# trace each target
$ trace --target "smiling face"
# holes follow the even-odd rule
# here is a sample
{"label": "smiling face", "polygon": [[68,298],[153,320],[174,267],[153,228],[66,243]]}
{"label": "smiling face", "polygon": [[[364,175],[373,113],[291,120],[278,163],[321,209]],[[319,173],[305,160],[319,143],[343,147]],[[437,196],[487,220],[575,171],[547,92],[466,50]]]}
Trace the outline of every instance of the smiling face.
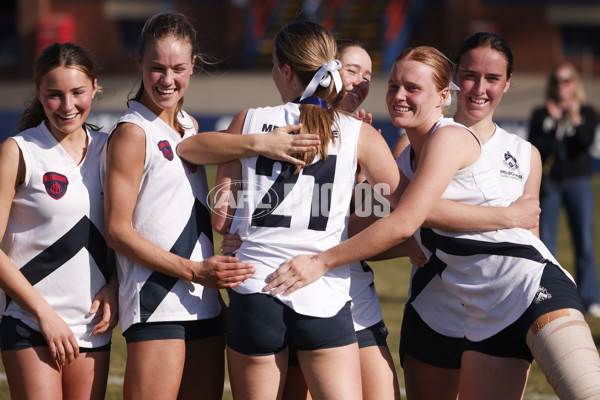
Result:
{"label": "smiling face", "polygon": [[92,82],[88,76],[78,68],[59,66],[51,70],[43,77],[37,90],[37,97],[41,103],[48,121],[48,128],[54,135],[59,140],[67,135],[79,131],[90,113],[92,101],[97,90],[97,82]]}
{"label": "smiling face", "polygon": [[158,115],[164,110],[174,109],[179,101],[184,95],[189,86],[190,78],[193,72],[193,67],[195,56],[192,56],[192,45],[186,41],[169,36],[148,43],[141,60],[140,61],[143,75],[144,92],[140,101]]}
{"label": "smiling face", "polygon": [[341,77],[346,90],[346,94],[339,107],[340,109],[351,113],[357,110],[360,105],[361,105],[368,95],[372,73],[372,64],[371,59],[366,51],[358,46],[348,46],[342,52],[340,56],[340,61],[342,65],[340,72]]}
{"label": "smiling face", "polygon": [[502,53],[489,47],[479,47],[468,51],[462,57],[455,74],[455,82],[461,89],[457,92],[458,104],[456,119],[469,125],[485,120],[492,120],[494,111],[500,102],[504,93],[508,91],[510,84],[510,76],[507,76],[507,60]]}
{"label": "smiling face", "polygon": [[433,79],[432,68],[420,62],[412,60],[405,60],[394,63],[390,73],[386,95],[386,103],[391,120],[394,125],[406,129],[415,129],[422,128],[428,130],[442,115],[442,108],[448,89],[442,90],[437,89]]}

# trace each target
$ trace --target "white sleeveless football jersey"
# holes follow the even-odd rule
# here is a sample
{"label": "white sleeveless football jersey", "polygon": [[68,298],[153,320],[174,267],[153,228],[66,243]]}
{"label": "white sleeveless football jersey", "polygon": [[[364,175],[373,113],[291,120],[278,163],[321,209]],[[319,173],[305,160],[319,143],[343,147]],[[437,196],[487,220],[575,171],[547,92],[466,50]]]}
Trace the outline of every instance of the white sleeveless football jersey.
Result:
{"label": "white sleeveless football jersey", "polygon": [[[410,281],[407,303],[411,304],[417,313],[430,328],[443,335],[451,337],[462,338],[464,334],[464,307],[458,298],[447,287],[431,265],[420,267],[413,264]],[[414,167],[412,157],[412,146],[409,144],[396,160],[401,172],[411,181],[414,175]],[[452,118],[443,118],[435,125],[433,132],[443,126],[455,123]]]}
{"label": "white sleeveless football jersey", "polygon": [[[411,272],[411,277],[408,300],[426,323],[437,332],[446,336],[455,337],[464,337],[464,308],[459,299],[454,296],[431,267],[420,268],[414,265]],[[523,194],[524,185],[529,175],[531,154],[531,144],[516,135],[511,134],[496,125],[496,130],[493,136],[482,147],[485,157],[491,161],[501,184],[504,198],[509,201],[514,201]],[[397,159],[400,168],[406,177],[412,180],[414,172],[410,158],[410,148]],[[454,122],[449,118],[443,118],[435,129]]]}
{"label": "white sleeveless football jersey", "polygon": [[[121,123],[132,123],[142,128],[146,135],[145,162],[137,201],[132,218],[132,227],[142,236],[159,247],[188,259],[200,261],[213,255],[212,232],[209,209],[206,202],[208,189],[204,167],[187,163],[177,156],[176,147],[183,139],[196,134],[191,117],[182,110],[178,118],[185,128],[185,134],[183,138],[150,110],[140,103],[130,100],[128,111],[120,118],[115,127]],[[207,288],[189,281],[172,277],[149,269],[117,253],[117,262],[120,286],[119,291],[119,313],[121,328],[124,332],[131,324],[145,322],[198,320],[216,317],[220,311],[217,290]]]}
{"label": "white sleeveless football jersey", "polygon": [[[471,340],[478,341],[490,337],[515,321],[530,304],[538,288],[544,265],[548,261],[559,264],[536,236],[526,229],[508,229],[488,232],[452,233],[423,228],[416,232],[416,237],[430,261],[424,273],[413,267],[409,300],[431,328],[447,336],[462,337],[460,330],[464,312],[464,335]],[[530,161],[531,145],[504,136],[511,134],[498,130],[499,136],[485,144],[478,160],[470,166],[458,172],[442,197],[452,200],[475,205],[505,205],[521,195],[529,172],[529,166],[517,167],[519,158],[528,165]],[[412,178],[412,172],[405,171],[408,155],[404,154],[399,164],[407,177]],[[442,119],[435,129],[453,122],[449,119]],[[443,280],[447,290],[439,283]]]}
{"label": "white sleeveless football jersey", "polygon": [[[336,245],[347,238],[347,219],[354,186],[357,163],[357,144],[360,128],[362,122],[352,117],[338,114],[336,120],[337,140],[328,144],[328,156],[326,160],[317,159],[298,173],[294,173],[295,166],[266,158],[262,156],[241,159],[244,190],[237,195],[239,205],[230,231],[239,235],[244,243],[236,253],[241,261],[253,263],[256,273],[233,290],[243,293],[262,293],[266,277],[275,270],[286,260],[300,254],[318,253]],[[349,299],[350,276],[348,267],[344,266],[328,272],[321,278],[288,296],[278,295],[278,299],[301,314],[319,317],[329,317],[335,315]],[[243,134],[266,133],[277,127],[297,123],[299,116],[298,104],[288,103],[282,106],[253,109],[249,110],[244,123]]]}
{"label": "white sleeveless football jersey", "polygon": [[381,321],[383,317],[378,295],[376,291],[374,280],[374,273],[366,261],[352,263],[349,265],[351,278],[350,291],[350,296],[352,300],[351,307],[352,316],[355,330],[358,331],[374,325]]}
{"label": "white sleeveless football jersey", "polygon": [[[93,316],[88,313],[93,299],[110,277],[111,271],[107,263],[107,248],[104,236],[104,224],[102,190],[99,168],[103,148],[108,136],[104,133],[88,130],[88,148],[84,160],[77,165],[48,129],[44,122],[37,127],[26,130],[13,137],[22,152],[25,164],[25,180],[17,189],[12,205],[3,241],[5,252],[28,280],[68,325],[81,347],[93,348],[108,345],[112,332],[94,335],[93,328],[101,319],[100,315]],[[9,315],[22,321],[33,329],[40,330],[37,319],[23,309],[3,292],[3,315]]]}
{"label": "white sleeveless football jersey", "polygon": [[491,163],[496,173],[499,178],[499,182],[502,188],[504,198],[512,203],[518,198],[523,195],[524,186],[529,176],[531,164],[531,144],[517,135],[510,133],[496,125],[496,130],[492,137],[483,145],[482,149],[486,157]]}

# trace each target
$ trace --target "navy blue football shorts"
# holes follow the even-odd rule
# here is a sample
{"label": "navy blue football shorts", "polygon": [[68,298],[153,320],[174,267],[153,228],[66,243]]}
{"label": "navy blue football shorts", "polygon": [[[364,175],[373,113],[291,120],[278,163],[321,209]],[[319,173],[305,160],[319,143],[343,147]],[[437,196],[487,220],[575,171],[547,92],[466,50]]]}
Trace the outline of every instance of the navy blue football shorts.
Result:
{"label": "navy blue football shorts", "polygon": [[374,346],[378,346],[387,347],[387,337],[389,332],[383,320],[369,327],[360,330],[356,332],[359,348],[362,348]]}
{"label": "navy blue football shorts", "polygon": [[154,322],[138,323],[131,325],[123,334],[127,343],[152,340],[177,339],[188,341],[203,339],[215,336],[222,334],[221,316],[212,318],[199,320]]}
{"label": "navy blue football shorts", "polygon": [[[364,348],[374,346],[388,347],[386,339],[389,333],[389,332],[383,320],[369,327],[356,331],[359,348]],[[296,349],[293,345],[288,343],[289,356],[288,357],[288,366],[299,366],[299,361],[297,355]]]}
{"label": "navy blue football shorts", "polygon": [[540,316],[553,311],[568,308],[577,309],[585,315],[585,308],[577,290],[575,283],[565,275],[559,267],[551,263],[547,263],[544,269],[539,288],[534,300],[518,320],[492,337],[479,342],[475,342],[465,339],[463,350],[470,350],[493,356],[517,358],[531,362],[533,357],[526,343],[526,336],[530,327]]}
{"label": "navy blue football shorts", "polygon": [[271,295],[267,294],[240,294],[232,290],[228,290],[229,298],[226,338],[228,347],[240,353],[254,356],[274,354],[281,352],[291,344],[298,350],[313,350],[345,346],[357,342],[352,320],[349,301],[335,316],[328,318],[322,318],[303,315],[296,312]]}
{"label": "navy blue football shorts", "polygon": [[[8,316],[3,316],[0,325],[0,351],[11,350],[21,350],[36,347],[48,346],[46,340],[40,332],[30,327],[18,319]],[[111,347],[110,343],[103,346],[93,348],[83,347],[79,348],[80,353],[89,353],[105,351],[110,351]]]}
{"label": "navy blue football shorts", "polygon": [[401,327],[400,350],[399,349],[401,365],[405,357],[403,356],[408,355],[420,361],[437,367],[449,369],[459,369],[461,364],[463,338],[458,338],[446,336],[439,333],[428,326],[426,322],[422,319],[411,304],[406,304]]}

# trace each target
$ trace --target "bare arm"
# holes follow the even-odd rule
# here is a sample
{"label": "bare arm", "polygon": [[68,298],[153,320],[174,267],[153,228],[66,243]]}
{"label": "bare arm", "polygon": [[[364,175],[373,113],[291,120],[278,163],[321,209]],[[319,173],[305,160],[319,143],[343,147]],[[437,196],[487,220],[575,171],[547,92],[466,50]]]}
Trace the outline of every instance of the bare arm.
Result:
{"label": "bare arm", "polygon": [[215,192],[214,206],[212,207],[211,222],[214,230],[224,235],[229,232],[229,228],[232,222],[235,211],[228,199],[235,199],[237,194],[237,186],[230,183],[233,181],[239,181],[241,178],[241,164],[236,160],[227,163],[219,164],[215,181],[215,187],[219,187],[219,190]]}
{"label": "bare arm", "polygon": [[[408,239],[421,225],[454,176],[457,171],[473,163],[479,155],[480,151],[479,145],[475,139],[461,128],[447,127],[439,130],[428,141],[419,167],[412,181],[408,186],[396,208],[389,216],[380,219],[363,231],[344,242],[317,255],[301,255],[287,261],[267,279],[268,284],[264,289],[274,295],[280,293],[289,294],[311,282],[306,278],[307,270],[318,271],[322,274],[328,270],[379,254],[395,245]],[[297,271],[303,271],[303,276]]]}
{"label": "bare arm", "polygon": [[[400,195],[400,188],[399,181],[400,173],[388,147],[382,136],[369,125],[364,122],[361,127],[357,150],[357,159],[363,173],[375,191],[379,191],[383,198],[392,204],[396,203]],[[313,265],[308,268],[298,268],[286,262],[267,278],[268,285],[263,289],[270,292],[274,295],[286,291],[290,293],[315,281],[330,269],[369,257],[379,253],[375,252],[365,257],[360,257],[347,263],[338,264],[330,268],[324,265]],[[285,288],[279,287],[282,283]]]}
{"label": "bare arm", "polygon": [[[372,201],[358,201],[357,203],[360,208],[350,215],[348,232],[349,238],[363,230],[377,220],[386,215],[376,215],[381,210],[382,204],[378,203],[376,198],[373,198]],[[374,257],[368,259],[374,261],[402,257],[410,257],[416,265],[422,266],[427,262],[427,258],[418,245],[415,239],[411,238]],[[398,191],[402,194],[409,182],[409,180],[400,172],[401,177]],[[354,190],[360,194],[365,193],[365,190]],[[375,197],[372,192],[368,192],[365,194]],[[365,207],[369,205],[373,206],[369,210]],[[360,185],[367,185],[365,182]]]}
{"label": "bare arm", "polygon": [[[538,198],[530,195],[530,191],[526,189],[524,195],[507,207],[479,206],[468,205],[453,201],[440,199],[432,209],[423,226],[456,232],[465,231],[483,231],[517,227],[527,229],[531,228],[536,234],[540,211]],[[418,250],[412,241],[408,240],[368,260],[382,260],[406,256],[410,257],[417,265],[422,265],[426,262],[424,254]],[[351,216],[351,231],[352,235],[374,222],[374,218],[358,218]],[[535,180],[533,172],[527,182]],[[404,180],[409,180],[401,174]],[[540,177],[538,175],[538,190]]]}
{"label": "bare arm", "polygon": [[523,195],[507,207],[493,207],[471,206],[441,199],[436,205],[427,219],[423,226],[450,231],[483,231],[518,227],[531,230],[537,236],[539,231],[538,227],[540,210],[539,203],[539,190],[541,178],[541,159],[539,153],[535,147],[531,145],[530,173],[524,187]]}
{"label": "bare arm", "polygon": [[114,250],[147,268],[179,278],[191,281],[196,277],[196,282],[208,287],[235,287],[254,272],[249,264],[239,264],[235,258],[230,257],[216,256],[197,262],[180,257],[153,244],[134,230],[131,223],[141,181],[145,156],[145,135],[141,128],[133,124],[124,123],[118,126],[111,136],[107,153],[107,167],[105,181],[105,213],[107,242]]}
{"label": "bare arm", "polygon": [[[205,132],[186,139],[179,144],[177,148],[178,155],[187,161],[197,164],[218,164],[241,158],[263,155],[272,159],[289,162],[296,165],[303,165],[303,161],[293,158],[291,154],[308,151],[313,151],[319,143],[318,135],[307,134],[297,135],[291,133],[300,129],[300,123],[277,128],[267,135],[231,135],[231,126],[224,132]],[[246,109],[235,116],[231,125],[236,126],[243,124],[247,111]]]}
{"label": "bare arm", "polygon": [[409,257],[414,264],[420,267],[425,265],[428,261],[428,260],[415,238],[412,235],[411,237],[399,244],[379,254],[368,259],[370,261],[376,261],[385,260],[403,257]]}
{"label": "bare arm", "polygon": [[[219,164],[215,181],[215,187],[220,188],[215,193],[214,203],[211,214],[211,223],[214,230],[222,234],[227,233],[232,222],[235,211],[228,199],[235,198],[237,191],[237,186],[231,184],[232,181],[241,179],[242,174],[240,161],[234,160],[228,162]],[[233,138],[239,138],[243,136],[268,136],[266,135],[242,135],[242,132],[246,113],[245,111],[238,114],[231,123],[227,130],[229,135]]]}
{"label": "bare arm", "polygon": [[[351,241],[359,247],[345,256],[341,251],[328,250],[322,254],[327,258],[332,255],[333,265],[337,265],[337,256],[341,260],[350,257],[354,258],[351,253],[366,252],[368,257],[372,257],[409,238],[422,224],[438,201],[457,171],[469,165],[477,159],[480,150],[477,142],[470,134],[466,134],[462,128],[449,127],[438,130],[429,140],[425,147],[419,167],[412,180],[408,185],[395,209],[388,217],[382,218],[366,229],[339,246],[353,247]],[[344,265],[355,260],[350,260],[339,265]]]}
{"label": "bare arm", "polygon": [[472,206],[441,199],[434,208],[423,226],[458,232],[463,231],[484,231],[517,227],[530,230],[539,237],[539,215],[541,211],[539,204],[539,192],[542,168],[540,155],[536,148],[532,145],[530,165],[530,173],[524,187],[523,195],[507,207],[496,207]]}
{"label": "bare arm", "polygon": [[[473,206],[447,200],[440,199],[434,207],[422,226],[457,232],[464,231],[482,231],[518,227],[531,230],[535,235],[539,237],[539,230],[538,226],[540,209],[539,204],[539,188],[541,177],[541,161],[539,153],[532,145],[530,173],[524,189],[524,194],[509,206],[504,207]],[[370,259],[371,260],[380,260],[408,256],[418,265],[423,265],[424,255],[416,251],[416,247],[412,245],[411,240],[407,240]],[[375,221],[365,218],[353,218],[351,226],[353,235]],[[397,149],[404,148],[399,140],[393,148]],[[402,174],[404,181],[408,179]]]}
{"label": "bare arm", "polygon": [[369,124],[363,123],[361,127],[357,151],[357,159],[362,172],[375,192],[376,191],[391,204],[396,204],[399,199],[401,194],[400,181],[400,173],[395,161],[387,144],[381,135]]}
{"label": "bare arm", "polygon": [[[0,252],[0,287],[24,309],[35,317],[39,322],[41,332],[46,340],[52,357],[60,365],[72,362],[79,354],[79,347],[73,334],[69,327],[58,315],[47,302],[35,289],[4,252]],[[0,147],[0,237],[4,236],[13,200],[18,186],[23,182],[25,174],[25,166],[22,155],[15,141],[8,138]]]}
{"label": "bare arm", "polygon": [[540,209],[538,200],[526,194],[507,207],[497,206],[488,206],[468,205],[444,199],[439,200],[423,224],[424,227],[436,228],[442,230],[458,232],[463,231],[485,231],[518,227],[526,229],[533,229],[538,226]]}
{"label": "bare arm", "polygon": [[[534,229],[538,227],[540,209],[537,195],[531,197],[526,195],[509,206],[505,207],[474,206],[443,199],[439,200],[423,224],[426,227],[456,232],[465,231],[485,231],[517,227],[528,229]],[[394,145],[392,151],[396,159],[409,143],[407,135],[403,135]]]}

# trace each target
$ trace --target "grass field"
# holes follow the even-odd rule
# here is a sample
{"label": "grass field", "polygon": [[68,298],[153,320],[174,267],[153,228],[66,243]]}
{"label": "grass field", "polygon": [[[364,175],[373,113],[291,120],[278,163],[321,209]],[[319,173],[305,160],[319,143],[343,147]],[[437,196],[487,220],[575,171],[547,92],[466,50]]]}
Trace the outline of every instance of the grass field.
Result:
{"label": "grass field", "polygon": [[[394,358],[400,381],[400,386],[403,387],[403,375],[398,360],[398,354],[399,336],[403,310],[409,283],[410,265],[408,261],[403,259],[369,263],[375,272],[376,285],[383,311],[386,324],[390,332],[388,343]],[[106,399],[122,399],[121,387],[119,383],[123,376],[126,357],[125,344],[118,327],[114,334],[110,369],[111,381],[108,388]],[[542,373],[534,362],[526,390],[526,399],[537,400],[556,398]],[[561,225],[559,229],[559,249],[558,260],[568,271],[573,272],[573,256],[568,227],[563,214],[561,218]],[[593,181],[596,201],[595,225],[596,229],[596,259],[600,262],[600,175],[596,174]],[[587,318],[587,321],[590,325],[596,346],[600,348],[600,319]],[[0,379],[0,400],[9,399],[8,386],[5,379]],[[214,168],[209,168],[209,182],[214,182]],[[215,235],[215,246],[218,250],[220,240],[219,235]],[[223,399],[231,399],[231,393],[226,389]],[[4,370],[0,364],[0,371]]]}

